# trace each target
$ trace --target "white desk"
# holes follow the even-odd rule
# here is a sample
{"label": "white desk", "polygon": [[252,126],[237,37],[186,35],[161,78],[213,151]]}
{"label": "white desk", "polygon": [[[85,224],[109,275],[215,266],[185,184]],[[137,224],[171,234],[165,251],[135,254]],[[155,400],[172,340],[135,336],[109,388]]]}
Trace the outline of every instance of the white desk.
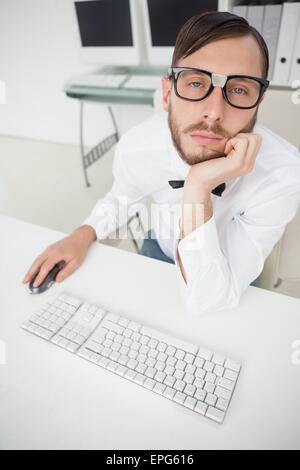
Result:
{"label": "white desk", "polygon": [[[292,342],[300,337],[300,300],[252,287],[247,290],[238,308],[198,318],[191,318],[186,315],[178,292],[175,266],[97,243],[93,244],[83,265],[62,284],[57,284],[44,294],[32,296],[21,282],[25,273],[35,257],[49,244],[61,238],[64,234],[0,215],[0,313],[0,339],[6,343],[6,365],[0,365],[0,448],[138,449],[263,448],[300,448],[300,366],[293,365],[291,360]],[[219,425],[154,393],[20,329],[20,325],[38,307],[64,290],[91,301],[100,301],[154,327],[242,360],[243,368],[228,412],[223,424]]]}

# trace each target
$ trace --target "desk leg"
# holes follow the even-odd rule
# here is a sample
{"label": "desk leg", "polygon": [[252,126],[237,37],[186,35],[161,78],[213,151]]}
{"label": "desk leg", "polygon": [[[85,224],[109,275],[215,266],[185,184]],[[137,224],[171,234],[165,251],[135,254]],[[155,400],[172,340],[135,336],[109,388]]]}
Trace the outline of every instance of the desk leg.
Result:
{"label": "desk leg", "polygon": [[117,143],[119,139],[119,135],[114,115],[110,106],[108,108],[113,124],[115,132],[111,135],[107,137],[93,148],[85,155],[84,150],[83,125],[83,114],[84,100],[80,100],[80,147],[83,169],[86,185],[87,187],[91,187],[87,175],[87,168],[100,158],[107,152]]}

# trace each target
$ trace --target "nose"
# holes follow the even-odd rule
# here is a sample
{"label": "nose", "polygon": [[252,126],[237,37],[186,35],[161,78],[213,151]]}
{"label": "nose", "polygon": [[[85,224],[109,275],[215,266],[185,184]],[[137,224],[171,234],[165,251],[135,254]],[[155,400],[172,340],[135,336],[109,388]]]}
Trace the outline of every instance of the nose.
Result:
{"label": "nose", "polygon": [[227,104],[224,99],[222,92],[222,88],[216,85],[213,90],[208,97],[202,101],[198,102],[202,104],[201,110],[202,118],[208,123],[212,124],[216,122],[221,123],[224,118],[225,108]]}

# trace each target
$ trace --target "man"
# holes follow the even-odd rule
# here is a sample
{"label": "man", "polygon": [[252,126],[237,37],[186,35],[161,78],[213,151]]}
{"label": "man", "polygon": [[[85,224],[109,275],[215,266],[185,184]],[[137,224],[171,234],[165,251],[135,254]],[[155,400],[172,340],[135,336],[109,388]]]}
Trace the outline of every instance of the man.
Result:
{"label": "man", "polygon": [[176,262],[180,286],[186,302],[187,311],[196,314],[236,307],[243,292],[262,270],[266,258],[282,235],[287,223],[295,216],[300,200],[300,155],[296,148],[269,130],[256,124],[258,109],[268,85],[268,49],[261,35],[242,18],[226,12],[206,12],[189,20],[180,31],[176,43],[171,68],[167,77],[162,78],[164,112],[154,116],[125,134],[117,146],[114,164],[114,185],[103,199],[98,202],[89,218],[71,235],[47,248],[34,262],[24,279],[25,284],[40,269],[35,285],[39,285],[51,268],[62,259],[66,261],[66,266],[59,274],[57,281],[63,280],[75,270],[84,259],[90,244],[97,239],[103,238],[126,222],[130,214],[122,210],[125,200],[129,207],[143,203],[150,195],[156,206],[154,229],[158,242],[157,247],[166,261]]}

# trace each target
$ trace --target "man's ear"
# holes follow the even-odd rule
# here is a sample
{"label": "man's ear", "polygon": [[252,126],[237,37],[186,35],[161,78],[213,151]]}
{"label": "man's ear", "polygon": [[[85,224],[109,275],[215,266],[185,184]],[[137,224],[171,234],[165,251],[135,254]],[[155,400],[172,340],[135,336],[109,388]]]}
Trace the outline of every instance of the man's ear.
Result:
{"label": "man's ear", "polygon": [[162,90],[163,96],[162,98],[163,102],[163,106],[164,110],[168,112],[169,110],[169,105],[170,93],[172,86],[172,81],[167,78],[168,77],[163,76],[162,79]]}
{"label": "man's ear", "polygon": [[259,102],[259,106],[263,100],[265,96],[265,93],[264,93],[261,98]]}

